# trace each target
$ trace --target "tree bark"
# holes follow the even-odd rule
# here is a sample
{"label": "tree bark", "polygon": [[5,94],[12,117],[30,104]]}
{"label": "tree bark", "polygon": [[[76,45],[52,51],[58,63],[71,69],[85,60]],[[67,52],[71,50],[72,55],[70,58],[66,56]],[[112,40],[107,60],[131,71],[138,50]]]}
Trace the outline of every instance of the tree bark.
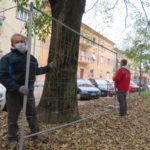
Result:
{"label": "tree bark", "polygon": [[[76,96],[76,79],[78,59],[79,45],[79,40],[80,36],[75,33],[62,25],[56,21],[52,20],[52,30],[48,62],[55,60],[57,61],[57,68],[52,70],[46,76],[44,88],[42,98],[39,105],[39,110],[41,114],[41,118],[44,122],[51,123],[71,122],[79,118],[78,106]],[[80,32],[81,21],[85,6],[85,0],[48,0],[51,5],[52,13],[52,17],[53,17],[75,30],[75,31]]]}

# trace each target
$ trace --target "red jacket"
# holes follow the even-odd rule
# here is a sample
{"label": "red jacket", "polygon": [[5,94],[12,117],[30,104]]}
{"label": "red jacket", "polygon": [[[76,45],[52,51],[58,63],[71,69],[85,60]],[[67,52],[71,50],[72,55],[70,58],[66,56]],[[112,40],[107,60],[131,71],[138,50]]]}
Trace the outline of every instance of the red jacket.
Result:
{"label": "red jacket", "polygon": [[113,81],[115,82],[115,87],[119,90],[127,92],[128,91],[130,82],[131,74],[127,66],[122,66],[116,73],[115,77],[113,77]]}

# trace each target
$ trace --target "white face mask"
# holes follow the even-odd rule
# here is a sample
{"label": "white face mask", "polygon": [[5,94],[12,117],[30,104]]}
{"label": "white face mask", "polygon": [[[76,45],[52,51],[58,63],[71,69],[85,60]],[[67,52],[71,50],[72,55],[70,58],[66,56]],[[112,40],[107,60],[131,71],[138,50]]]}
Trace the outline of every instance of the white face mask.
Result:
{"label": "white face mask", "polygon": [[20,51],[25,52],[27,51],[27,47],[25,43],[16,43],[15,46],[16,49]]}

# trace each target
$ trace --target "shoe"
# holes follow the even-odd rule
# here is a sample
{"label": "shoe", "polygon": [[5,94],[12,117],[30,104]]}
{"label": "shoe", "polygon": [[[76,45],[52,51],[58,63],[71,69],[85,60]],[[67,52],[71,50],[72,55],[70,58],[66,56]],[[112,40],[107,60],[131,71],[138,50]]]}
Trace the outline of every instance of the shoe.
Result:
{"label": "shoe", "polygon": [[128,114],[126,114],[118,113],[114,114],[118,116],[124,116]]}
{"label": "shoe", "polygon": [[18,142],[16,141],[8,141],[8,144],[11,150],[18,150]]}

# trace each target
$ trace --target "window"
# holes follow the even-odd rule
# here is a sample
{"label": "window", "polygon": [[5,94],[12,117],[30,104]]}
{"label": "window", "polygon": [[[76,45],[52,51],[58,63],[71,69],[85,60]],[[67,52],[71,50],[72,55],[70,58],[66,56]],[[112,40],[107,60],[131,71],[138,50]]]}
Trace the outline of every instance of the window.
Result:
{"label": "window", "polygon": [[100,63],[103,63],[104,59],[102,55],[100,58]]}
{"label": "window", "polygon": [[92,68],[90,71],[90,77],[94,77],[94,70]]}
{"label": "window", "polygon": [[95,54],[92,54],[92,58],[95,62],[96,58]]}
{"label": "window", "polygon": [[93,38],[93,42],[96,42],[96,38],[94,36]]}
{"label": "window", "polygon": [[108,62],[107,63],[109,66],[110,62],[110,59],[108,57],[108,61],[107,59]]}
{"label": "window", "polygon": [[3,55],[3,51],[0,50],[0,59],[1,59]]}
{"label": "window", "polygon": [[101,80],[103,77],[103,72],[101,70],[100,75]]}
{"label": "window", "polygon": [[23,11],[19,10],[17,14],[17,19],[19,19],[23,21],[28,21],[29,16],[28,11],[24,10]]}
{"label": "window", "polygon": [[5,9],[0,7],[0,27],[4,26],[3,25],[3,22],[6,18],[4,14],[5,10],[4,12]]}
{"label": "window", "polygon": [[110,72],[106,72],[106,79],[110,79]]}
{"label": "window", "polygon": [[82,50],[81,49],[80,54],[83,58],[85,56],[85,52],[86,51]]}
{"label": "window", "polygon": [[92,44],[93,46],[95,44],[96,40],[95,36],[94,38],[93,36],[92,41],[93,41]]}

